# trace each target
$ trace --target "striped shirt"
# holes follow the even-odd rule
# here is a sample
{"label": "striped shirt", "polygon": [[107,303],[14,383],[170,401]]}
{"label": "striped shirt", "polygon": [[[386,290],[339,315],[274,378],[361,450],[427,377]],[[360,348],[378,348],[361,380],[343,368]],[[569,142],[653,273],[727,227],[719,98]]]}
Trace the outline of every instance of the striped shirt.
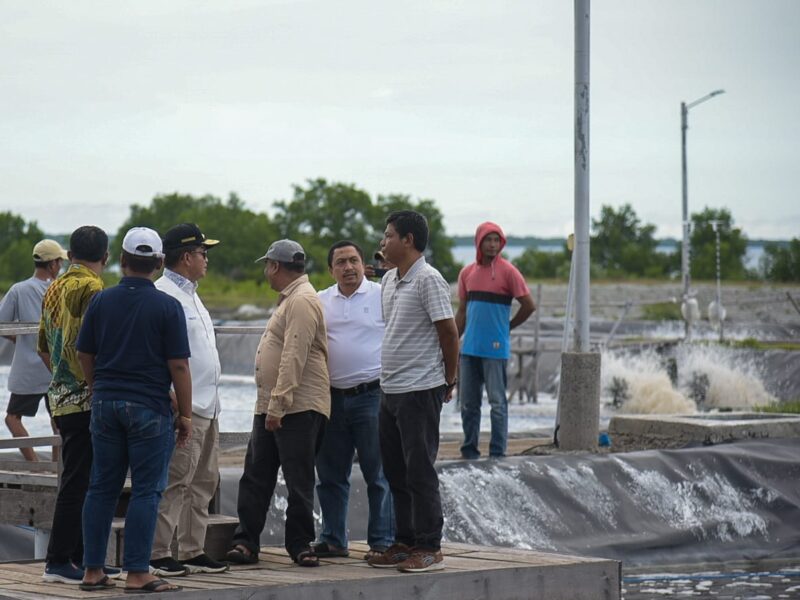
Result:
{"label": "striped shirt", "polygon": [[442,320],[453,318],[450,289],[449,285],[438,271],[426,263],[425,258],[421,256],[401,279],[396,268],[391,270],[382,279],[382,308],[386,326],[382,348],[381,387],[385,393],[397,394],[431,389],[445,384],[444,362],[435,323]]}

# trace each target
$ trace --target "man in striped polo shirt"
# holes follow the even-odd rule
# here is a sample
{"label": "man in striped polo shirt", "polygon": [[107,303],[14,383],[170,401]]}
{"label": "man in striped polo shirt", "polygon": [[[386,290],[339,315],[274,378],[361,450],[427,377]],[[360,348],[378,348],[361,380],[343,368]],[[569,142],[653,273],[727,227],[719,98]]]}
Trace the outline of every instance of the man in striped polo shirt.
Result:
{"label": "man in striped polo shirt", "polygon": [[449,285],[437,270],[428,265],[423,255],[428,239],[428,226],[424,215],[408,210],[391,213],[387,219],[382,249],[386,259],[396,266],[382,278],[382,308],[386,326],[382,348],[381,388],[382,396],[379,417],[379,429],[383,467],[394,499],[396,524],[396,542],[382,554],[369,559],[370,567],[395,568],[404,572],[419,572],[442,569],[444,565],[440,547],[443,522],[438,476],[434,464],[438,451],[440,414],[443,402],[449,401],[456,383],[458,355],[458,332],[453,315]]}

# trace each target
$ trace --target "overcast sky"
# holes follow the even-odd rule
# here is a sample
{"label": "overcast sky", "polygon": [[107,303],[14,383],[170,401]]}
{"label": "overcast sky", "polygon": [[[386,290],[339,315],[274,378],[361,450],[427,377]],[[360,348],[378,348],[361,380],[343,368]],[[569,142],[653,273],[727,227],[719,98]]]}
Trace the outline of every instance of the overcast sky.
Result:
{"label": "overcast sky", "polygon": [[[573,3],[566,0],[405,0],[401,2],[366,0],[79,1],[0,0],[0,211],[12,210],[56,234],[90,222],[115,231],[133,203],[147,204],[155,194],[177,192],[223,196],[235,190],[252,210],[268,211],[275,200],[291,197],[291,185],[315,177],[355,184],[373,194],[404,193],[437,201],[450,234],[472,233],[479,222],[490,218],[517,235],[560,236],[573,230]],[[658,237],[680,235],[680,106],[721,87],[727,92],[689,111],[689,211],[726,206],[749,237],[788,238],[800,235],[798,190],[800,135],[800,0],[606,0],[593,2],[591,18],[591,203],[594,216],[603,204],[631,204],[643,221],[656,224]]]}

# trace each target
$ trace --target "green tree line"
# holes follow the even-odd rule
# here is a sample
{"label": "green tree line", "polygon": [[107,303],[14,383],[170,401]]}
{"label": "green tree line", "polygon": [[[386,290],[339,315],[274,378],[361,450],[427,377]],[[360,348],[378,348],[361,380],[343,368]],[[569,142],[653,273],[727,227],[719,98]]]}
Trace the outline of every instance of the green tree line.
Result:
{"label": "green tree line", "polygon": [[[593,278],[670,278],[679,276],[683,243],[678,243],[673,253],[662,253],[657,250],[658,241],[655,237],[655,225],[642,222],[628,203],[617,209],[610,206],[602,206],[599,218],[592,220],[590,269]],[[692,276],[697,279],[714,279],[716,275],[716,234],[712,223],[717,223],[720,240],[720,270],[724,280],[754,279],[762,276],[771,281],[800,281],[800,240],[793,239],[788,248],[774,244],[766,244],[760,273],[746,268],[747,239],[741,228],[737,227],[729,210],[705,207],[701,212],[691,214],[690,257]],[[513,262],[528,278],[568,278],[571,255],[565,244],[560,252],[546,252],[530,247]]]}
{"label": "green tree line", "polygon": [[[108,231],[112,239],[110,253],[112,263],[118,259],[125,231],[134,226],[151,227],[163,235],[173,225],[183,222],[196,222],[208,237],[220,240],[221,244],[213,249],[209,267],[209,274],[235,281],[263,281],[263,265],[254,263],[255,258],[262,256],[270,242],[284,237],[298,240],[304,247],[308,257],[308,270],[312,275],[327,274],[327,252],[331,244],[342,239],[350,239],[362,246],[369,261],[379,246],[385,227],[385,219],[392,210],[415,209],[427,217],[431,233],[426,258],[449,280],[456,280],[460,266],[452,257],[453,243],[446,231],[442,214],[434,200],[413,198],[402,194],[378,195],[374,198],[354,185],[327,181],[319,178],[292,187],[292,197],[274,202],[272,214],[250,210],[234,192],[224,199],[209,195],[197,196],[178,193],[155,196],[148,205],[135,204],[130,207],[128,216],[116,232]],[[0,212],[0,289],[6,289],[11,283],[29,276],[32,270],[31,248],[44,235],[35,223],[27,223],[21,216]]]}
{"label": "green tree line", "polygon": [[[393,210],[414,209],[427,216],[431,231],[427,258],[450,281],[456,280],[460,266],[452,256],[453,238],[447,234],[442,214],[433,199],[412,199],[409,195],[393,194],[373,196],[353,185],[318,178],[293,186],[291,197],[274,202],[271,213],[253,211],[233,192],[225,199],[209,195],[198,196],[176,193],[156,196],[147,205],[135,204],[130,207],[128,216],[116,232],[109,232],[112,238],[111,257],[116,261],[124,234],[131,226],[149,226],[162,233],[176,223],[197,222],[208,236],[223,241],[213,252],[208,271],[216,278],[227,281],[260,283],[263,279],[261,265],[253,263],[255,258],[262,255],[270,241],[284,237],[298,240],[306,249],[310,274],[320,276],[327,272],[327,250],[332,243],[341,239],[351,239],[362,245],[369,260],[378,247],[383,234],[385,218]],[[591,269],[593,278],[667,278],[677,276],[680,270],[681,245],[672,253],[658,252],[655,225],[643,222],[628,203],[618,208],[602,205],[599,217],[592,220]],[[711,222],[719,223],[722,277],[726,280],[753,278],[758,275],[745,269],[746,237],[727,209],[706,208],[691,216],[690,250],[692,275],[698,279],[713,279],[716,273],[715,234]],[[35,222],[26,222],[22,216],[0,212],[0,290],[30,275],[32,268],[30,255],[32,246],[45,235]],[[795,238],[787,245],[769,244],[765,246],[761,268],[763,276],[772,281],[800,282],[800,239]],[[530,247],[513,262],[530,279],[568,277],[571,254],[565,244],[560,252],[547,252]]]}

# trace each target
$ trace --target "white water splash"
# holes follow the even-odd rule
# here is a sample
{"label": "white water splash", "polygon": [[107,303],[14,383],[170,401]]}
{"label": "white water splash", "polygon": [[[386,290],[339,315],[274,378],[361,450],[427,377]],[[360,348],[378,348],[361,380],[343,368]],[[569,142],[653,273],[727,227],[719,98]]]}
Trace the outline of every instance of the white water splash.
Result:
{"label": "white water splash", "polygon": [[618,400],[623,397],[619,412],[638,414],[695,414],[698,409],[695,400],[701,401],[703,409],[747,409],[772,403],[777,400],[766,391],[755,359],[752,354],[718,346],[694,345],[678,345],[675,350],[678,379],[676,387],[669,379],[664,358],[651,349],[636,353],[607,351],[602,354],[601,393],[604,403],[612,403],[616,391]]}
{"label": "white water splash", "polygon": [[739,489],[721,475],[709,473],[699,467],[692,467],[696,480],[673,482],[654,470],[639,471],[616,456],[615,461],[631,481],[626,487],[639,506],[674,529],[690,531],[699,539],[711,536],[725,542],[757,534],[768,539],[768,530],[766,520],[754,511],[756,503],[766,497],[770,503],[775,496],[765,495],[760,488],[745,490]]}
{"label": "white water splash", "polygon": [[730,349],[716,346],[679,346],[676,351],[676,359],[678,363],[679,387],[684,390],[688,390],[697,374],[705,375],[708,379],[708,387],[704,404],[706,408],[724,408],[743,409],[773,403],[776,399],[766,391],[760,377],[758,368],[753,359]]}
{"label": "white water splash", "polygon": [[447,469],[439,474],[445,516],[444,533],[445,538],[471,541],[476,544],[507,546],[524,549],[555,550],[555,545],[547,532],[563,528],[562,521],[556,509],[552,508],[533,490],[525,485],[521,479],[518,467],[496,466],[486,471],[470,466]]}
{"label": "white water splash", "polygon": [[601,358],[601,388],[604,402],[608,403],[612,402],[611,391],[614,385],[624,381],[625,389],[625,398],[619,410],[623,413],[648,414],[694,414],[698,409],[693,401],[674,389],[660,357],[654,352],[647,351],[637,354],[604,352]]}
{"label": "white water splash", "polygon": [[617,526],[614,498],[609,490],[597,477],[588,464],[584,464],[574,468],[563,464],[557,468],[547,465],[545,469],[546,475],[564,492],[565,496],[580,504],[587,515],[592,515],[609,530]]}

